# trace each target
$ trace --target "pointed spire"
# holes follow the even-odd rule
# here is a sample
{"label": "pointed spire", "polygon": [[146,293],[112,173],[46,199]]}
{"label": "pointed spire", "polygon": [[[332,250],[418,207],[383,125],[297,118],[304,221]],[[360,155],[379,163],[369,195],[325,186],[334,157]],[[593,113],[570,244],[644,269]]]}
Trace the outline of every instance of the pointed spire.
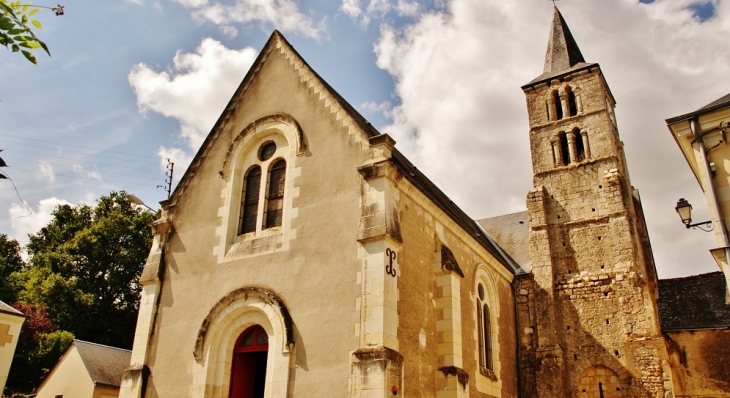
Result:
{"label": "pointed spire", "polygon": [[557,7],[554,7],[554,17],[551,28],[550,36],[547,49],[543,74],[554,73],[571,68],[578,63],[585,62],[584,58],[567,25]]}

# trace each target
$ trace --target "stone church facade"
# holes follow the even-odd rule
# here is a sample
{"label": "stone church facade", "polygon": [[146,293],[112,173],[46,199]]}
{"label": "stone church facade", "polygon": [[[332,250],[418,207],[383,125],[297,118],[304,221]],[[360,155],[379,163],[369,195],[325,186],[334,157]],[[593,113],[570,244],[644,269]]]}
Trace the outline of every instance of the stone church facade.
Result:
{"label": "stone church facade", "polygon": [[[672,397],[675,389],[673,375],[682,364],[671,356],[683,347],[667,346],[658,314],[658,283],[638,193],[632,188],[613,112],[615,101],[598,65],[585,62],[560,13],[556,8],[543,75],[522,87],[527,99],[535,186],[527,195],[527,213],[490,220],[472,220],[396,149],[394,139],[377,131],[308,66],[278,31],[271,36],[163,209],[160,219],[153,223],[154,242],[140,281],[143,288],[131,362],[124,376],[120,396],[125,397],[599,397]],[[722,396],[730,391],[730,380],[716,380],[719,387],[704,396]]]}

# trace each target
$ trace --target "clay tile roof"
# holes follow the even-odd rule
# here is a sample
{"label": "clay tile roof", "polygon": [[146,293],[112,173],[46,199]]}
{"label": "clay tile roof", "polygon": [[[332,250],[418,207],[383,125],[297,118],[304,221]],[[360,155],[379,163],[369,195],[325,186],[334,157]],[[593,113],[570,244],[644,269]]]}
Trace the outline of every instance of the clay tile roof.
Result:
{"label": "clay tile roof", "polygon": [[662,331],[680,330],[715,329],[730,328],[730,305],[725,305],[726,284],[724,276],[721,271],[681,278],[659,280],[659,295],[658,306]]}
{"label": "clay tile roof", "polygon": [[0,312],[3,313],[25,317],[25,315],[21,312],[7,304],[1,301],[0,302]]}
{"label": "clay tile roof", "polygon": [[114,388],[119,388],[124,370],[128,368],[131,360],[131,351],[79,340],[74,340],[73,344],[77,349],[87,370],[95,385],[102,385]]}
{"label": "clay tile roof", "polygon": [[526,273],[530,272],[529,248],[529,224],[527,211],[520,212],[482,219],[477,221],[485,231],[520,267],[517,273]]}

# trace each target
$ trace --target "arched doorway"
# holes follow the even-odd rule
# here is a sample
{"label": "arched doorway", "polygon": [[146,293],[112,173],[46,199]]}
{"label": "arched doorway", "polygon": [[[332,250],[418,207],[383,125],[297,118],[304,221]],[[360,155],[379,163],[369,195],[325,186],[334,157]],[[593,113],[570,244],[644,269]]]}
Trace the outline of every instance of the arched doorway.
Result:
{"label": "arched doorway", "polygon": [[231,372],[230,392],[229,398],[263,398],[265,387],[267,358],[268,352],[268,336],[265,330],[259,325],[255,325],[245,330],[238,338],[234,347]]}
{"label": "arched doorway", "polygon": [[582,374],[579,381],[579,398],[621,398],[624,396],[622,386],[617,374],[612,370],[604,366],[597,365],[586,369]]}

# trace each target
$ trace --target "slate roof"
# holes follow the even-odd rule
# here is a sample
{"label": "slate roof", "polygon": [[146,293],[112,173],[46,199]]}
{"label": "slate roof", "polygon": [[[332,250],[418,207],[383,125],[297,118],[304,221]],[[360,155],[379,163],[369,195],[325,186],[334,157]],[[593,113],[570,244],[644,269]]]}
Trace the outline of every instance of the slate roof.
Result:
{"label": "slate roof", "polygon": [[95,385],[101,385],[114,388],[119,388],[124,370],[129,367],[131,358],[131,352],[132,351],[74,339],[73,344],[79,353],[86,368]]}
{"label": "slate roof", "polygon": [[520,267],[517,272],[518,274],[531,272],[529,253],[529,223],[527,210],[515,213],[477,220],[479,224],[484,230],[517,264]]}
{"label": "slate roof", "polygon": [[523,87],[524,88],[540,82],[596,65],[595,63],[586,63],[584,58],[562,15],[556,7],[554,7],[554,18],[550,30],[550,34],[545,59],[543,74],[538,77]]}
{"label": "slate roof", "polygon": [[667,125],[672,124],[692,118],[697,116],[715,111],[721,109],[730,107],[730,93],[702,107],[695,111],[668,119],[666,119]]}
{"label": "slate roof", "polygon": [[659,295],[658,306],[662,331],[669,331],[730,328],[730,305],[725,304],[726,285],[724,276],[721,271],[680,278],[659,280]]}
{"label": "slate roof", "polygon": [[25,317],[25,315],[21,312],[7,304],[1,301],[0,302],[0,312],[12,315],[20,316]]}

